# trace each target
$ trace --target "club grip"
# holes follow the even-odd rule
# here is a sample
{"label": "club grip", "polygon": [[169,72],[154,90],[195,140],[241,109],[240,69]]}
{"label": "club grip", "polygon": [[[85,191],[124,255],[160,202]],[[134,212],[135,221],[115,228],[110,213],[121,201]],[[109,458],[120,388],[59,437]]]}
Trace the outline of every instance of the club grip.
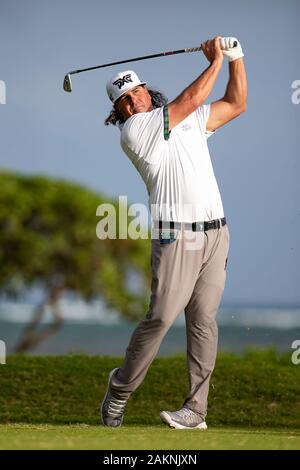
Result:
{"label": "club grip", "polygon": [[197,52],[202,50],[202,47],[201,46],[197,46],[199,47],[189,48],[185,49],[185,52]]}
{"label": "club grip", "polygon": [[[186,47],[185,52],[189,53],[190,52],[197,52],[202,50],[202,47],[200,46],[192,48],[187,48]],[[235,41],[234,40],[233,47],[237,47],[238,43],[239,42]]]}

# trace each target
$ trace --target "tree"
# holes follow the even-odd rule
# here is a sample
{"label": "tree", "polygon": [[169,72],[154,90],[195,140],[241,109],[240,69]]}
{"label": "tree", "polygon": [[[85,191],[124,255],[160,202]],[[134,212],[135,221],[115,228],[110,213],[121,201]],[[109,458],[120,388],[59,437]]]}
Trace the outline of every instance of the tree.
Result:
{"label": "tree", "polygon": [[[63,320],[63,314],[59,309],[59,300],[64,290],[78,292],[87,302],[100,295],[107,307],[115,309],[127,319],[135,320],[144,315],[147,305],[150,281],[149,264],[149,240],[118,240],[99,240],[96,236],[96,210],[99,204],[110,202],[118,209],[117,201],[106,201],[103,196],[80,185],[62,180],[51,179],[41,176],[27,176],[2,170],[0,174],[0,292],[12,296],[21,295],[25,289],[37,284],[44,288],[45,297],[34,313],[32,321],[24,333],[17,350],[24,351],[34,346],[61,327]],[[43,315],[46,304],[51,305],[53,316],[53,324],[37,335],[37,328]],[[141,289],[131,289],[129,281],[133,272]]]}

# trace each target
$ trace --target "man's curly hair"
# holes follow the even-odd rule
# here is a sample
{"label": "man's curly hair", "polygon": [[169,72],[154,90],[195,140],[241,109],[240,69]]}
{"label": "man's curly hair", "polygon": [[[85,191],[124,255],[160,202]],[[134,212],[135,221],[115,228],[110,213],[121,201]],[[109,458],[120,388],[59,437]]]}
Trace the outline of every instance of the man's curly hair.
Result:
{"label": "man's curly hair", "polygon": [[[166,97],[160,92],[155,90],[148,89],[149,94],[150,94],[153,107],[154,108],[158,108],[164,106],[168,101]],[[108,117],[104,120],[105,125],[109,125],[110,124],[114,125],[123,123],[125,121],[118,111],[117,111],[114,106]]]}

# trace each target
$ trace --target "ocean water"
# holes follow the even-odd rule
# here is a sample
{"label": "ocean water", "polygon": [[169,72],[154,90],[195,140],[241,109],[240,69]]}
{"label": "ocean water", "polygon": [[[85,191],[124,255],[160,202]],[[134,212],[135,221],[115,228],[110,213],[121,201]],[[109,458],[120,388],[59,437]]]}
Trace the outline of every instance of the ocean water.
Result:
{"label": "ocean water", "polygon": [[[97,355],[123,356],[135,325],[113,325],[66,323],[58,333],[41,344],[29,353],[36,355],[53,355],[75,353]],[[295,339],[300,340],[300,329],[287,329],[281,330],[277,328],[255,327],[219,326],[219,351],[225,351],[241,353],[248,348],[273,348],[281,352],[292,352],[291,345]],[[169,331],[163,341],[157,356],[167,356],[186,352],[186,340],[185,327],[179,326],[173,326]],[[0,322],[0,339],[5,340],[7,355],[13,352],[25,324],[8,322]]]}
{"label": "ocean water", "polygon": [[[90,306],[80,301],[73,302],[65,300],[61,304],[61,308],[64,313],[65,323],[59,332],[45,341],[29,354],[49,355],[75,353],[123,356],[136,324],[124,321],[116,312],[107,312],[101,303],[96,302]],[[291,346],[294,340],[300,340],[300,309],[294,308],[241,308],[227,307],[220,308],[217,319],[219,326],[219,350],[241,353],[248,348],[273,348],[282,352],[292,352]],[[22,331],[31,317],[33,309],[33,305],[29,303],[0,302],[0,340],[5,341],[7,354],[13,353]],[[184,315],[181,314],[169,331],[163,341],[157,356],[165,356],[186,352],[186,337]],[[48,309],[41,328],[47,326],[51,320],[51,313]]]}

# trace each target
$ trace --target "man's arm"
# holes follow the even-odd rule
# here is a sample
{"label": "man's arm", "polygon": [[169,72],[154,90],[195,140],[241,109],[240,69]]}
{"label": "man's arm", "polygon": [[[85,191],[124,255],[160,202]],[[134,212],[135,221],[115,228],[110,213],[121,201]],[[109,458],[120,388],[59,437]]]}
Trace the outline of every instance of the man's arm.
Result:
{"label": "man's arm", "polygon": [[189,86],[173,101],[168,105],[169,117],[169,130],[170,130],[183,120],[205,102],[212,90],[214,86],[222,66],[223,60],[223,54],[220,45],[220,38],[218,37],[206,42],[206,53],[204,52],[210,62],[210,66]]}
{"label": "man's arm", "polygon": [[243,58],[239,58],[230,62],[229,63],[229,80],[224,97],[217,101],[211,103],[210,115],[206,127],[207,131],[213,131],[236,117],[246,111],[247,101],[247,81],[245,68]]}

